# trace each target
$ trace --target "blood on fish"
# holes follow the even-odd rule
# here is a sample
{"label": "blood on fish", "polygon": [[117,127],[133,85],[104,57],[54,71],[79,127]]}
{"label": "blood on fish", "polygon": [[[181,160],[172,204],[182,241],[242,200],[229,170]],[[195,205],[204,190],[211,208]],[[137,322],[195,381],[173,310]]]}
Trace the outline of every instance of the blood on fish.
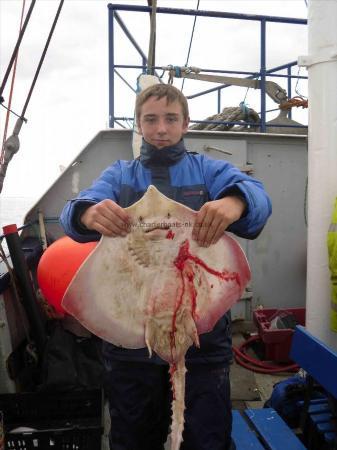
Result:
{"label": "blood on fish", "polygon": [[191,272],[187,273],[187,277],[189,282],[188,287],[189,285],[190,297],[191,303],[192,309],[191,307],[192,316],[194,320],[197,320],[196,311],[196,306],[197,292],[193,282],[194,281],[195,273],[194,273],[191,268]]}
{"label": "blood on fish", "polygon": [[175,233],[170,229],[167,234],[166,237],[168,239],[173,239],[175,235]]}
{"label": "blood on fish", "polygon": [[206,263],[196,256],[192,255],[189,251],[189,242],[187,239],[181,246],[177,257],[174,262],[175,266],[181,271],[183,270],[185,262],[189,259],[193,261],[198,265],[205,269],[208,273],[212,274],[221,279],[225,281],[232,281],[232,280],[236,281],[239,286],[241,285],[239,273],[235,272],[230,273],[226,270],[220,272],[213,269],[206,264]]}
{"label": "blood on fish", "polygon": [[[209,267],[206,263],[196,256],[192,255],[189,250],[189,241],[185,240],[180,247],[179,252],[174,262],[174,263],[180,274],[182,282],[182,288],[174,309],[172,317],[172,325],[170,335],[170,339],[171,359],[174,361],[173,349],[175,348],[175,338],[177,314],[183,302],[183,298],[185,293],[186,287],[185,281],[187,281],[190,295],[191,307],[191,313],[194,320],[196,320],[196,308],[197,292],[193,283],[195,274],[191,266],[185,266],[189,259],[204,269],[209,273],[219,278],[224,281],[235,281],[240,287],[240,275],[236,272],[229,273],[231,272],[225,270],[220,272]],[[172,364],[170,370],[171,378],[176,370],[176,364]],[[210,287],[213,288],[213,283]]]}

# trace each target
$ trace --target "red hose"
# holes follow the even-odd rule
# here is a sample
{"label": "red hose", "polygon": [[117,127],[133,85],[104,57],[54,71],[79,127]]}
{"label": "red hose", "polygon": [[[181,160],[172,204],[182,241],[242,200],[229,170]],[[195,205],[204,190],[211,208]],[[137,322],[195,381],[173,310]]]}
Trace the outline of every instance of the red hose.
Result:
{"label": "red hose", "polygon": [[233,347],[236,362],[240,365],[244,367],[249,370],[260,373],[270,374],[282,372],[295,371],[299,370],[299,366],[297,364],[283,365],[274,365],[268,362],[264,361],[258,360],[250,356],[246,353],[246,349],[252,342],[260,341],[260,337],[257,335],[249,338],[241,344],[239,348]]}

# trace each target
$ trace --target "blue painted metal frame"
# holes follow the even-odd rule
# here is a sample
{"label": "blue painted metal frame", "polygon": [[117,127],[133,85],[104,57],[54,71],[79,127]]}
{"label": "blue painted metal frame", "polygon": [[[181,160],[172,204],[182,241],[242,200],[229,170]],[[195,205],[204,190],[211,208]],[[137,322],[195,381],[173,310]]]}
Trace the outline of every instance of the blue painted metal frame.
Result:
{"label": "blue painted metal frame", "polygon": [[237,450],[265,450],[264,446],[260,443],[257,437],[248,425],[247,423],[238,410],[233,410],[232,413],[233,418],[232,433],[232,439],[234,440],[235,444]]}
{"label": "blue painted metal frame", "polygon": [[[109,44],[109,127],[113,128],[116,121],[125,119],[115,117],[114,92],[115,85],[114,81],[115,73],[123,79],[121,75],[116,72],[116,68],[141,68],[144,74],[146,71],[147,58],[131,34],[119,15],[117,11],[147,12],[151,12],[152,8],[144,6],[113,4],[108,4]],[[297,64],[293,62],[267,70],[266,67],[266,23],[268,22],[307,25],[307,19],[266,16],[260,15],[229,13],[225,12],[168,8],[158,7],[157,14],[167,14],[188,15],[206,17],[213,17],[242,20],[259,21],[261,25],[260,40],[260,70],[258,73],[254,72],[243,72],[210,70],[206,69],[207,72],[245,74],[250,75],[246,78],[261,78],[261,131],[265,133],[267,125],[266,124],[266,91],[265,86],[266,76],[282,77],[286,77],[288,81],[287,85],[288,97],[291,98],[291,78],[308,78],[292,76],[291,71],[291,67]],[[120,65],[116,65],[114,59],[114,23],[115,19],[123,31],[140,55],[142,59],[142,66]],[[217,111],[220,112],[221,104],[221,90],[231,85],[223,85],[186,97],[191,99],[217,90]],[[283,69],[287,69],[286,75],[272,73]],[[126,80],[122,80],[129,86]],[[288,116],[291,117],[291,109]],[[160,69],[158,66],[154,69]]]}
{"label": "blue painted metal frame", "polygon": [[291,359],[297,363],[301,367],[328,392],[335,398],[337,399],[337,352],[333,350],[317,338],[310,333],[302,326],[297,326],[292,339],[292,344],[290,354]]}
{"label": "blue painted metal frame", "polygon": [[273,408],[263,408],[261,409],[246,409],[244,412],[245,414],[261,436],[265,445],[268,450],[282,450],[286,449],[297,450],[306,450],[306,448]]}

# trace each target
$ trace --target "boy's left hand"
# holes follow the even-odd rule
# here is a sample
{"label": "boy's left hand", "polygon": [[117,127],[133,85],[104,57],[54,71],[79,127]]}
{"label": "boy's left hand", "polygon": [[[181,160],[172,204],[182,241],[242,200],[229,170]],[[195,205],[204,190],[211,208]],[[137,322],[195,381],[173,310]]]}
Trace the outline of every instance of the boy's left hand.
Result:
{"label": "boy's left hand", "polygon": [[201,247],[208,247],[212,244],[215,244],[221,237],[226,229],[234,222],[240,219],[246,207],[246,203],[242,198],[234,196],[229,196],[221,199],[208,202],[204,204],[198,212],[192,233],[192,237]]}

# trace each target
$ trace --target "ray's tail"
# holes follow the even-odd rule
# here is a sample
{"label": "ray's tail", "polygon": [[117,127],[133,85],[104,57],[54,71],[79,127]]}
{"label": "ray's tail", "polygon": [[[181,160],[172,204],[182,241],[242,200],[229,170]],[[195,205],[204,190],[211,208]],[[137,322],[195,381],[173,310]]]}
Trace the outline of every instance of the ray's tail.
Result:
{"label": "ray's tail", "polygon": [[170,365],[170,369],[172,388],[173,392],[172,413],[171,438],[171,450],[179,450],[182,440],[182,435],[184,428],[184,421],[185,399],[185,377],[186,371],[185,362],[185,358],[181,358],[175,365]]}

